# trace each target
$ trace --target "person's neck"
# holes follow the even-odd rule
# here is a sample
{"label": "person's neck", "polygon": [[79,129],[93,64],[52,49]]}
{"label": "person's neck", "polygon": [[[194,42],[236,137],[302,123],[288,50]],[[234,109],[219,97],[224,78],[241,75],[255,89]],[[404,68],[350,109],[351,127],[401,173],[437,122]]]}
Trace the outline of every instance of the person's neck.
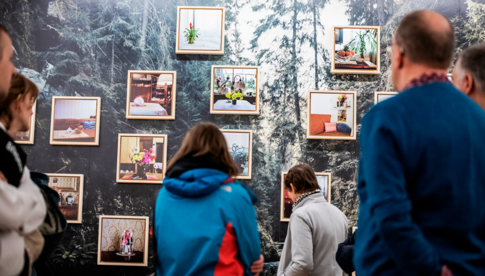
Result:
{"label": "person's neck", "polygon": [[483,108],[485,111],[485,91],[475,91],[470,97],[470,98]]}
{"label": "person's neck", "polygon": [[426,66],[418,64],[410,64],[404,68],[402,72],[402,76],[399,87],[398,86],[398,91],[403,91],[407,84],[408,84],[414,79],[419,77],[425,74],[430,75],[434,73],[437,74],[447,74],[447,70],[445,69],[440,69],[430,68]]}
{"label": "person's neck", "polygon": [[[7,134],[13,139],[16,134],[20,131],[21,131],[19,127],[17,127],[21,124],[16,124],[12,122],[9,123],[7,118],[5,117],[1,117],[0,120],[0,122],[4,125],[7,130]],[[8,125],[8,129],[7,127]]]}

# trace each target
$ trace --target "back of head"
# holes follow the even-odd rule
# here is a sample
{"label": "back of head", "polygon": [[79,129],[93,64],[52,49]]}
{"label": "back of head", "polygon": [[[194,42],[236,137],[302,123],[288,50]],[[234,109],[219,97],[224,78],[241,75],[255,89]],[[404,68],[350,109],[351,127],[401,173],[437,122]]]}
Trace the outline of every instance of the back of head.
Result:
{"label": "back of head", "polygon": [[419,10],[406,15],[402,20],[395,34],[396,43],[403,49],[405,55],[412,63],[419,64],[435,69],[448,69],[452,61],[455,45],[454,29],[451,23],[441,15],[431,11],[423,10]]}
{"label": "back of head", "polygon": [[[10,88],[5,99],[0,100],[0,117],[7,116],[9,122],[12,118],[11,109],[10,107],[14,102],[19,101],[23,101],[28,95],[34,103],[37,98],[39,91],[36,85],[31,81],[22,75],[16,73],[12,78]],[[8,126],[5,127],[9,128]]]}
{"label": "back of head", "polygon": [[189,130],[186,135],[179,150],[170,161],[167,167],[167,171],[181,158],[187,156],[195,157],[209,154],[223,164],[226,168],[225,173],[232,176],[236,176],[239,172],[229,152],[226,140],[224,136],[217,126],[213,123],[205,122],[196,125]]}
{"label": "back of head", "polygon": [[291,168],[288,172],[285,178],[285,187],[291,190],[290,183],[294,186],[296,191],[292,192],[298,193],[302,193],[311,192],[316,190],[320,188],[314,171],[310,165],[306,164],[300,164]]}
{"label": "back of head", "polygon": [[484,95],[485,91],[485,42],[480,43],[470,47],[461,52],[459,58],[462,68],[473,77],[473,82],[477,85],[477,89]]}

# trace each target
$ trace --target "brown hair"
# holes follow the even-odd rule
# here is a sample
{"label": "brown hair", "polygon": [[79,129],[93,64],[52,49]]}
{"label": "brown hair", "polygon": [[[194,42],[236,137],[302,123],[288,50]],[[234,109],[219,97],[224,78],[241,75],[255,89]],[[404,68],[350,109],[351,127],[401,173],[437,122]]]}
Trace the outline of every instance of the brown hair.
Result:
{"label": "brown hair", "polygon": [[426,19],[426,15],[429,11],[423,10],[419,10],[406,15],[402,20],[395,34],[396,43],[403,49],[405,54],[413,63],[426,65],[432,68],[443,69],[448,69],[452,61],[455,45],[454,29],[452,24],[448,20],[449,26],[448,30],[437,31],[435,28],[430,28],[429,24],[429,20]]}
{"label": "brown hair", "polygon": [[170,161],[167,167],[167,171],[175,164],[178,159],[190,155],[195,157],[207,154],[211,154],[216,159],[220,161],[227,169],[226,173],[232,176],[237,176],[239,172],[229,152],[226,140],[223,134],[215,124],[209,122],[205,122],[196,125],[189,130],[186,135],[179,150]]}
{"label": "brown hair", "polygon": [[460,53],[459,58],[462,68],[470,74],[472,75],[473,79],[477,86],[478,90],[485,92],[485,42],[481,42],[481,43],[471,46]]}
{"label": "brown hair", "polygon": [[300,164],[291,168],[288,172],[285,178],[285,187],[292,191],[290,184],[293,184],[296,190],[295,192],[302,193],[311,192],[315,190],[320,188],[314,171],[310,165],[306,164]]}
{"label": "brown hair", "polygon": [[[6,97],[0,102],[0,117],[8,116],[8,125],[12,119],[12,116],[10,107],[14,102],[19,101],[23,101],[28,94],[30,93],[31,98],[33,103],[38,98],[39,91],[36,85],[31,81],[22,75],[16,73],[11,80],[11,86],[8,92]],[[8,129],[10,126],[4,126]]]}

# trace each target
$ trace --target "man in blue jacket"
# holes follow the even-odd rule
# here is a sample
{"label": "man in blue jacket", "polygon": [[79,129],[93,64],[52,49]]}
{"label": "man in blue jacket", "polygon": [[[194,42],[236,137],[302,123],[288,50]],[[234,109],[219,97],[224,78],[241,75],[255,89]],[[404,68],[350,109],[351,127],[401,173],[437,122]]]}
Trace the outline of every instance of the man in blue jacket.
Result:
{"label": "man in blue jacket", "polygon": [[354,260],[357,275],[485,275],[485,113],[479,106],[449,83],[446,74],[452,60],[454,51],[454,31],[450,22],[440,15],[430,11],[416,11],[404,17],[392,41],[391,55],[392,77],[395,88],[400,94],[376,105],[363,119],[360,139],[361,147],[361,158],[359,168],[358,192],[361,200],[358,225],[360,230],[356,233]]}

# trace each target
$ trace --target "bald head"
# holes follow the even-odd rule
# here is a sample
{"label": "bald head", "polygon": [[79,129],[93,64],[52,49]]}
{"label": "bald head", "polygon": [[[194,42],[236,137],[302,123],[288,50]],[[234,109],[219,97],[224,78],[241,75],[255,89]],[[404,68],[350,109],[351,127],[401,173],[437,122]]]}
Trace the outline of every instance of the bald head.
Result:
{"label": "bald head", "polygon": [[420,64],[435,69],[447,69],[450,65],[452,61],[455,46],[454,29],[452,25],[446,18],[439,14],[431,11],[423,10],[419,10],[406,15],[402,20],[396,32],[395,37],[396,44],[404,51],[404,55],[413,63]]}

